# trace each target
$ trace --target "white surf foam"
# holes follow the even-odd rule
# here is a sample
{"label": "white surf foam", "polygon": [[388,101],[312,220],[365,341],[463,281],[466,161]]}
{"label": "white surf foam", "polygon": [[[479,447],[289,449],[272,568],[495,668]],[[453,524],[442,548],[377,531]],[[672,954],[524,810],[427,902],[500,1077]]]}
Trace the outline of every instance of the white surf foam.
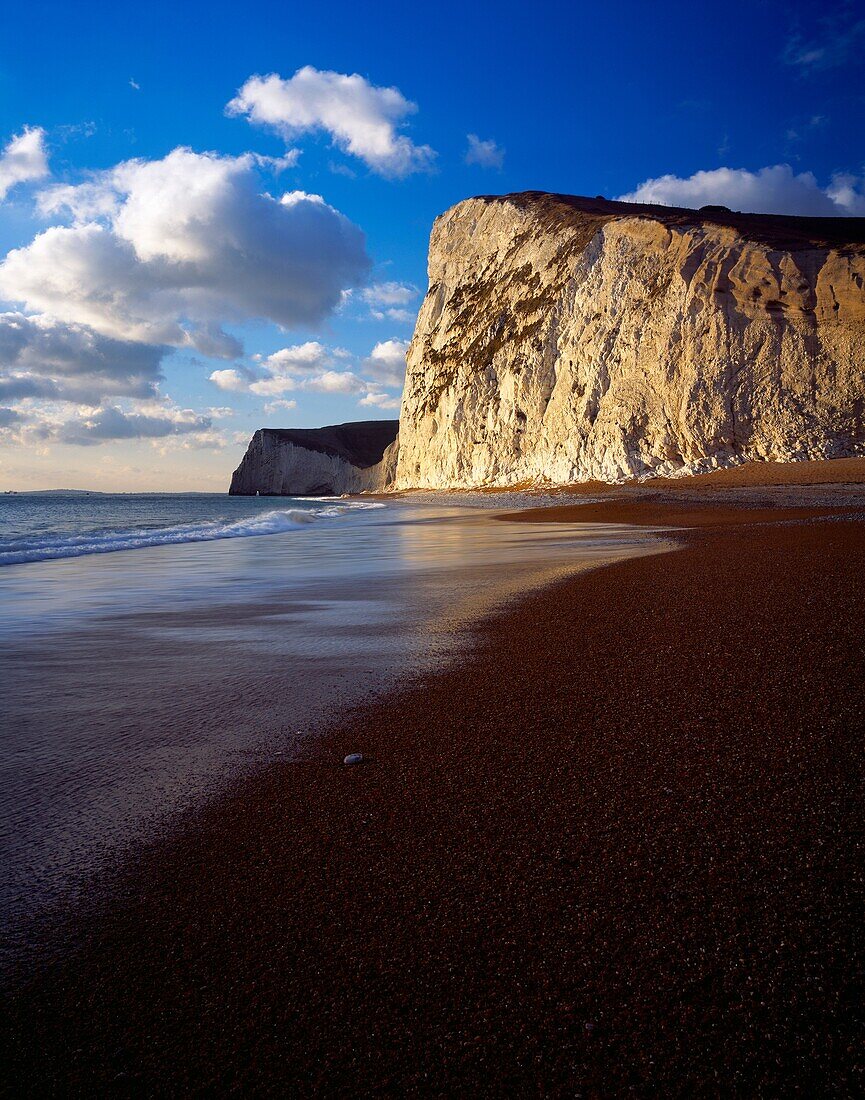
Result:
{"label": "white surf foam", "polygon": [[159,528],[113,529],[72,535],[53,533],[38,537],[32,536],[0,543],[0,566],[67,558],[164,545],[279,534],[300,528],[324,519],[338,518],[354,512],[382,508],[386,505],[373,502],[345,502],[325,508],[272,510],[234,520],[222,519],[172,525]]}

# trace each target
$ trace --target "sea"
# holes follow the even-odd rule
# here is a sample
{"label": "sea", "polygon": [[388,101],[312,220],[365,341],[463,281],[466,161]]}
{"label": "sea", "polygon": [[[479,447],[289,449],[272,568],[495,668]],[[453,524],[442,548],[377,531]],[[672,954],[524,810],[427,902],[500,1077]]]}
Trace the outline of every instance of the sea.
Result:
{"label": "sea", "polygon": [[82,900],[101,875],[243,777],[263,768],[310,759],[321,737],[346,711],[466,653],[475,624],[529,589],[574,571],[662,548],[647,531],[609,525],[496,523],[491,516],[539,500],[518,495],[371,499],[236,497],[220,494],[102,494],[58,492],[0,495],[0,932],[7,957],[16,955],[43,914]]}

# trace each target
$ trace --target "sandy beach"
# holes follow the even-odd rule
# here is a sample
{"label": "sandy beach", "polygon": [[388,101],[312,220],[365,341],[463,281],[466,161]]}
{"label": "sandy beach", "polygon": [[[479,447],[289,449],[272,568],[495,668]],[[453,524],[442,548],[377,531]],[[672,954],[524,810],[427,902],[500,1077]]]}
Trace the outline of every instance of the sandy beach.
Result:
{"label": "sandy beach", "polygon": [[[4,1090],[7,1095],[176,1095],[211,1091],[289,1095],[854,1096],[862,1089],[862,733],[865,705],[865,523],[848,498],[758,503],[752,498],[671,502],[647,495],[519,514],[519,522],[619,522],[680,527],[676,551],[611,564],[537,591],[484,621],[472,648],[456,666],[412,680],[342,721],[298,762],[274,765],[207,809],[181,834],[150,847],[113,885],[112,899],[78,934],[78,947],[21,976],[4,999]],[[346,769],[342,757],[363,751],[365,765]]]}

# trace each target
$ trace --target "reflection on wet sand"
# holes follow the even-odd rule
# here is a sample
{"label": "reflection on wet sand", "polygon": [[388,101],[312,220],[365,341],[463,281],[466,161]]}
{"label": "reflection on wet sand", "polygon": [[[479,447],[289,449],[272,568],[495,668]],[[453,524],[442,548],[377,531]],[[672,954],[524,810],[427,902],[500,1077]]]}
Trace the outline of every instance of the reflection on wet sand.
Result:
{"label": "reflection on wet sand", "polygon": [[0,638],[2,757],[0,805],[0,859],[7,870],[0,897],[7,932],[123,849],[277,755],[302,757],[311,736],[336,722],[345,709],[459,651],[473,621],[519,593],[562,574],[624,556],[659,551],[664,545],[647,531],[608,525],[530,525],[490,522],[489,510],[396,504],[349,526],[312,527],[282,535],[136,550],[111,555],[8,567],[0,572],[0,594],[6,615]]}

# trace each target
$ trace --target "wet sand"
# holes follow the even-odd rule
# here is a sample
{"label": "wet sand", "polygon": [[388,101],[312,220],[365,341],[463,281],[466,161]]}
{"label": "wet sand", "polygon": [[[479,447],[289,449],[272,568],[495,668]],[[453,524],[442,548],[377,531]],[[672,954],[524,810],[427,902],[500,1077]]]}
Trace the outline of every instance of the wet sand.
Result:
{"label": "wet sand", "polygon": [[715,503],[707,505],[700,502],[684,503],[633,498],[531,509],[505,514],[497,518],[515,522],[596,523],[615,523],[636,526],[683,528],[711,528],[769,523],[802,521],[843,515],[845,511],[836,507],[744,507],[740,504]]}
{"label": "wet sand", "polygon": [[[488,619],[464,660],[357,711],[294,764],[276,765],[204,812],[184,834],[149,849],[115,886],[114,900],[82,929],[79,948],[21,980],[6,1001],[5,1084],[11,1095],[270,1093],[283,1095],[852,1096],[862,1092],[863,730],[865,723],[865,523],[860,517],[737,514],[711,509],[679,517],[681,550],[614,564],[558,583]],[[672,523],[670,513],[648,501],[643,522]],[[342,756],[360,750],[370,762],[345,769]],[[602,514],[619,523],[622,505],[614,501]]]}
{"label": "wet sand", "polygon": [[607,525],[491,524],[487,510],[396,504],[374,522],[331,522],[284,534],[140,549],[0,568],[0,973],[32,944],[31,922],[44,923],[43,911],[91,898],[90,880],[224,791],[232,783],[292,754],[334,724],[340,714],[401,683],[407,669],[416,674],[451,659],[471,640],[471,624],[503,603],[589,565],[658,549],[658,540],[644,530]]}

